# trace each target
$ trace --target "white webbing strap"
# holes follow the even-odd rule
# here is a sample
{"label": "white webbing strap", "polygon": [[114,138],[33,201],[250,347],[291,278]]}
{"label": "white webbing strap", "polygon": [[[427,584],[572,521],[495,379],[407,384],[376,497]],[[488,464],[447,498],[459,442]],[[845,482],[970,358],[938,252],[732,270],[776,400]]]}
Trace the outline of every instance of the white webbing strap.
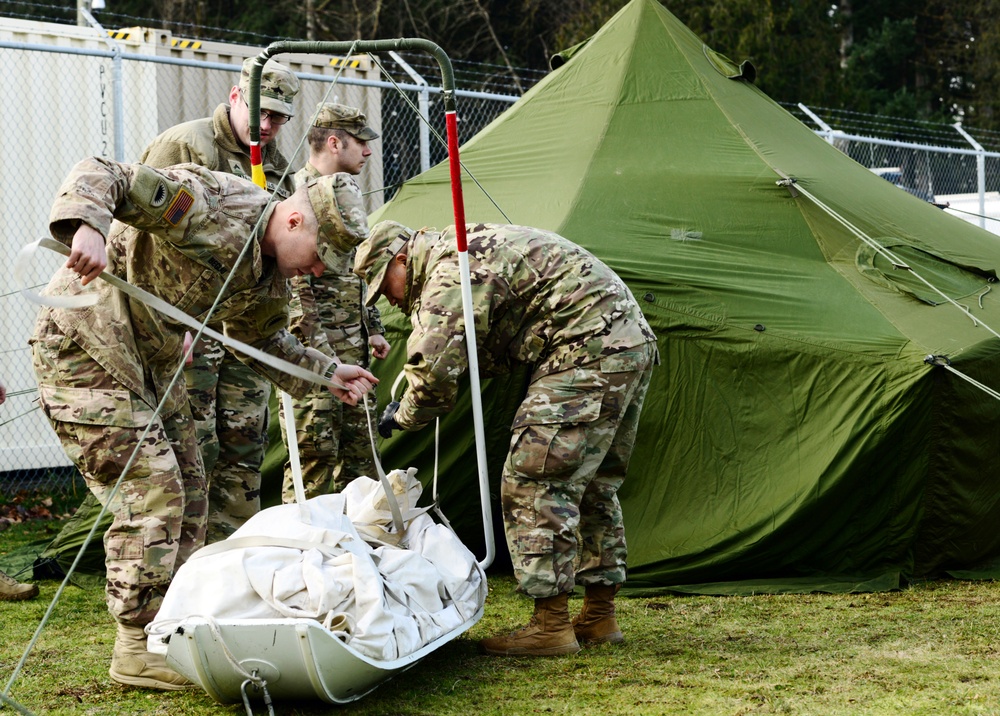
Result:
{"label": "white webbing strap", "polygon": [[302,551],[317,550],[330,559],[340,555],[338,548],[354,553],[363,553],[352,536],[346,534],[348,538],[335,545],[325,543],[274,536],[260,536],[230,537],[224,540],[204,546],[192,554],[188,562],[238,549],[263,548],[281,548],[294,549]]}
{"label": "white webbing strap", "polygon": [[297,430],[295,420],[293,398],[288,392],[281,391],[281,398],[284,417],[289,464],[296,503],[300,506],[300,517],[304,524],[312,524],[306,502],[297,439]]}
{"label": "white webbing strap", "polygon": [[[156,296],[125,281],[105,271],[99,277],[124,293],[146,304],[164,315],[264,364],[298,378],[318,385],[346,390],[346,386],[335,380],[325,378],[319,374],[265,352],[215,331]],[[63,308],[71,308],[93,305],[96,301],[96,296],[92,295],[52,297],[43,296],[23,287],[19,290],[27,300],[37,304]],[[66,256],[70,253],[69,247],[53,239],[45,237],[21,249],[15,264],[15,275],[24,276],[37,248],[44,247]]]}
{"label": "white webbing strap", "polygon": [[373,456],[373,460],[379,480],[383,488],[392,516],[395,532],[402,537],[404,529],[403,519],[399,505],[379,458],[372,425],[372,421],[368,419],[369,407],[367,393],[363,397],[366,420]]}
{"label": "white webbing strap", "polygon": [[[100,274],[100,278],[124,293],[142,302],[170,318],[261,362],[296,377],[318,385],[346,390],[346,386],[337,381],[325,378],[288,361],[275,357],[237,340],[216,332],[192,317],[152,294],[129,283],[105,271]],[[300,463],[298,459],[294,420],[290,397],[283,392],[290,457],[294,448],[295,456],[292,468],[297,502],[302,506],[305,502]],[[67,256],[70,252],[69,248],[54,239],[43,237],[21,249],[15,264],[15,275],[25,276],[39,246]],[[370,419],[368,427],[377,472],[387,499],[396,533],[402,535],[404,531],[404,523],[399,504],[378,458]],[[45,297],[23,287],[19,290],[25,298],[33,303],[63,308],[82,307],[96,303],[96,295],[84,295],[72,297]],[[363,398],[366,414],[369,408],[366,394]]]}

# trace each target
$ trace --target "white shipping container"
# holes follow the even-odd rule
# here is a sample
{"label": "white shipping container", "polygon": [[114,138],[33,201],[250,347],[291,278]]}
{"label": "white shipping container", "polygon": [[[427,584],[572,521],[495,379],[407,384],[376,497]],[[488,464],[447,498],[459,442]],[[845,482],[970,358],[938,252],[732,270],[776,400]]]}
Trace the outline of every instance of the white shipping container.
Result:
{"label": "white shipping container", "polygon": [[[136,162],[145,146],[159,133],[178,122],[209,116],[220,102],[228,102],[229,89],[238,82],[242,60],[260,54],[262,47],[174,38],[170,32],[146,28],[109,29],[106,36],[92,28],[0,18],[0,120],[4,129],[0,146],[0,277],[0,379],[12,394],[0,410],[0,472],[57,466],[69,464],[45,416],[37,408],[37,393],[27,344],[38,310],[16,292],[22,286],[43,287],[61,262],[60,257],[45,255],[22,276],[13,276],[12,269],[20,248],[47,233],[48,210],[59,185],[75,162],[91,154]],[[303,165],[309,153],[303,138],[318,101],[336,101],[360,107],[375,130],[382,133],[380,89],[353,84],[330,84],[336,76],[358,80],[377,79],[377,71],[367,56],[347,58],[315,54],[288,54],[275,57],[301,75],[302,89],[294,102],[298,113],[282,130],[276,142],[295,170]],[[363,188],[382,188],[381,142],[372,142],[373,154],[359,179]],[[366,197],[370,212],[383,203],[380,190]],[[198,66],[156,62],[155,58],[189,61]],[[121,53],[120,78],[111,54],[113,50]],[[324,76],[323,80],[302,78],[302,74]],[[120,86],[121,102],[116,102],[116,87]]]}

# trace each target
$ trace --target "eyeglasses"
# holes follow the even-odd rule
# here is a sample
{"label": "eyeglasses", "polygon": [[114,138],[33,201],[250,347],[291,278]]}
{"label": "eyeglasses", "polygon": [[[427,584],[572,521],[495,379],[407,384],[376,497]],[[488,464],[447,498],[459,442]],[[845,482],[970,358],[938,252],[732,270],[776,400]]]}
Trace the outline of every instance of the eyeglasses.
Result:
{"label": "eyeglasses", "polygon": [[[260,119],[263,123],[265,119],[269,121],[272,126],[280,126],[288,122],[291,117],[287,115],[274,112],[268,110],[260,109]],[[248,108],[249,110],[249,105],[242,90],[240,92],[241,98]]]}
{"label": "eyeglasses", "polygon": [[279,126],[288,122],[291,117],[287,115],[271,112],[267,110],[260,110],[260,118],[262,122],[266,119],[269,120],[272,126]]}

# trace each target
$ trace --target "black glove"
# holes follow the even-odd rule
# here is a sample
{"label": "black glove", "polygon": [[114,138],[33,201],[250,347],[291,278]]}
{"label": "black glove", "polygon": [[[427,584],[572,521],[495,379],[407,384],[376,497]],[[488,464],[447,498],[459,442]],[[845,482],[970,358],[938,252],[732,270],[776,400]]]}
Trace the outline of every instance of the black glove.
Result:
{"label": "black glove", "polygon": [[377,429],[380,436],[387,439],[391,437],[393,430],[401,430],[401,428],[395,419],[395,415],[400,406],[399,401],[392,401],[385,408],[379,420]]}

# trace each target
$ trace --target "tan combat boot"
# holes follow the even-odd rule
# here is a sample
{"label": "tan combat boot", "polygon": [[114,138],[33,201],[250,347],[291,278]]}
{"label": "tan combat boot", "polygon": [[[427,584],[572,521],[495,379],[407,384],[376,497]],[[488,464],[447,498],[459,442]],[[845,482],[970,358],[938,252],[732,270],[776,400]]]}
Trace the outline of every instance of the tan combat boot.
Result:
{"label": "tan combat boot", "polygon": [[140,627],[129,626],[119,623],[111,665],[109,672],[112,679],[120,684],[162,690],[178,690],[193,686],[192,682],[170,669],[162,655],[147,651],[145,631]]}
{"label": "tan combat boot", "polygon": [[614,598],[622,585],[618,584],[613,586],[597,585],[586,585],[584,603],[579,615],[573,619],[572,624],[577,640],[581,643],[620,643],[624,641],[623,635],[617,623],[615,613]]}
{"label": "tan combat boot", "polygon": [[0,570],[0,600],[13,601],[17,601],[31,599],[37,596],[39,592],[37,585],[21,583]]}
{"label": "tan combat boot", "polygon": [[536,599],[534,615],[526,626],[505,637],[488,638],[480,641],[479,648],[484,654],[499,655],[537,656],[553,656],[577,653],[580,649],[568,614],[568,592],[553,597]]}

